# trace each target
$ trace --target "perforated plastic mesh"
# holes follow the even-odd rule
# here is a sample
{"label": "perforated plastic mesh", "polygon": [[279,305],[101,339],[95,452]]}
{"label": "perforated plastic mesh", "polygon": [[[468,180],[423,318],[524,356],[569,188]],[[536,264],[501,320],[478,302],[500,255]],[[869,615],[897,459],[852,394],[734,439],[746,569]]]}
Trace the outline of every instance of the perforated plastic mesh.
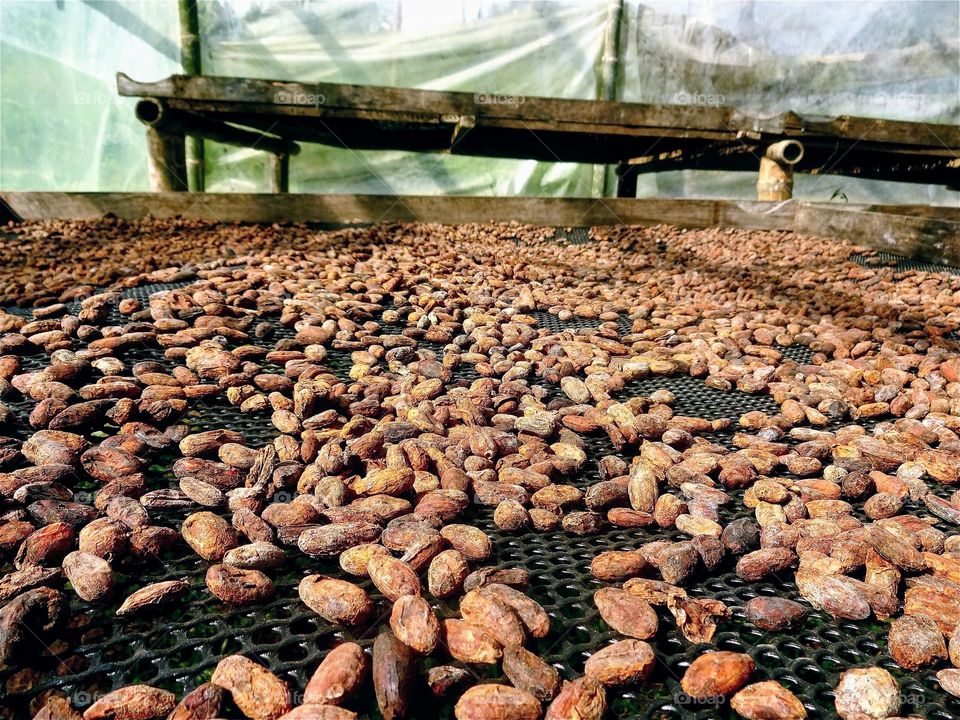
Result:
{"label": "perforated plastic mesh", "polygon": [[[343,574],[335,563],[306,558],[293,549],[284,568],[269,573],[278,588],[274,600],[250,607],[232,608],[214,599],[204,588],[203,576],[208,564],[181,545],[147,568],[119,568],[118,599],[148,582],[189,577],[192,592],[169,612],[121,620],[113,616],[118,601],[97,608],[71,595],[72,618],[54,645],[38,653],[35,664],[27,670],[0,669],[0,682],[13,717],[25,717],[31,699],[52,688],[68,694],[80,708],[89,704],[96,693],[135,683],[147,683],[183,694],[208,678],[220,657],[236,652],[257,658],[301,692],[317,664],[332,647],[348,638],[368,647],[390,607],[366,580],[360,583],[377,600],[378,612],[368,625],[350,630],[330,626],[300,603],[295,587],[304,575],[314,573]],[[784,634],[760,631],[743,617],[742,606],[757,595],[798,597],[790,571],[757,583],[746,583],[733,573],[732,557],[710,576],[700,574],[689,586],[690,595],[717,598],[732,607],[734,617],[722,623],[714,639],[716,648],[748,652],[758,664],[754,679],[778,679],[804,702],[812,718],[834,716],[832,691],[843,669],[878,664],[897,676],[905,699],[901,714],[941,720],[960,717],[960,701],[942,692],[931,669],[907,674],[886,653],[887,622],[841,622],[812,609],[800,628]],[[465,520],[483,528],[495,542],[489,565],[526,567],[532,575],[528,593],[551,614],[553,633],[532,645],[568,679],[581,675],[588,655],[620,637],[600,619],[591,596],[602,585],[589,574],[590,561],[600,550],[638,548],[647,541],[685,537],[674,528],[607,529],[596,535],[581,538],[561,531],[501,533],[492,522],[492,508],[470,507]],[[734,716],[727,706],[691,704],[680,691],[679,680],[688,664],[710,645],[690,645],[678,632],[671,617],[660,609],[660,629],[653,641],[659,662],[649,683],[608,693],[612,717],[720,719]],[[715,390],[690,377],[647,379],[628,384],[621,396],[644,395],[663,387],[676,394],[675,412],[709,418],[736,417],[749,410],[777,411],[769,396]],[[196,430],[224,427],[240,431],[255,446],[269,441],[277,434],[267,415],[246,415],[220,398],[198,402],[184,420]],[[589,460],[573,482],[582,489],[599,480],[596,461],[604,455],[617,453],[606,437],[586,437]],[[451,704],[438,704],[425,692],[416,692],[413,718],[451,717]],[[169,468],[174,458],[169,455],[154,458],[149,473],[149,488],[176,486]],[[538,321],[552,329],[595,327],[594,321],[575,319],[566,325],[547,313],[537,313]],[[735,491],[733,503],[720,509],[722,523],[749,514]],[[156,523],[178,528],[185,511],[152,511]],[[332,352],[326,363],[338,374],[349,369],[349,353]],[[377,717],[371,692],[362,692],[353,708]],[[165,362],[157,349],[135,348],[124,358],[147,357]],[[809,359],[809,348],[793,347],[783,353],[800,363]],[[444,616],[454,615],[456,607],[440,602],[436,609]],[[730,432],[708,436],[729,445]],[[496,677],[496,670],[475,669],[481,677]],[[469,381],[474,370],[462,367],[460,379]],[[441,354],[442,346],[423,343],[419,345]],[[865,520],[860,503],[854,503],[858,517]],[[936,493],[948,496],[948,488],[938,487]],[[278,336],[291,331],[278,326]],[[915,502],[907,510],[921,511]]]}
{"label": "perforated plastic mesh", "polygon": [[[850,259],[863,266],[872,267],[888,267],[893,268],[898,272],[916,271],[937,272],[947,273],[953,275],[960,275],[960,267],[926,262],[884,252],[876,252],[870,255],[864,254],[853,254]],[[955,330],[945,335],[945,339],[956,342],[960,342],[960,331]]]}
{"label": "perforated plastic mesh", "polygon": [[[33,432],[28,423],[28,415],[36,403],[17,392],[11,392],[1,397],[0,401],[12,410],[16,419],[14,423],[0,428],[0,435],[5,435],[23,440],[27,438]],[[20,372],[28,372],[42,369],[48,362],[49,358],[41,352],[20,356]]]}
{"label": "perforated plastic mesh", "polygon": [[601,324],[600,320],[592,318],[585,318],[574,316],[567,320],[560,320],[556,314],[545,311],[535,311],[530,314],[536,319],[539,326],[547,329],[552,332],[567,331],[573,331],[596,328]]}
{"label": "perforated plastic mesh", "polygon": [[960,275],[960,267],[927,262],[883,252],[876,252],[871,254],[853,254],[851,259],[861,265],[872,267],[892,267],[900,271],[917,270],[931,272],[945,272],[956,275]]}
{"label": "perforated plastic mesh", "polygon": [[809,363],[814,353],[808,346],[798,344],[787,347],[778,348],[783,356],[794,361],[800,365]]}
{"label": "perforated plastic mesh", "polygon": [[575,244],[584,244],[591,241],[589,227],[557,227],[555,230],[555,239],[559,241],[566,241]]}
{"label": "perforated plastic mesh", "polygon": [[176,282],[147,284],[125,289],[121,291],[121,297],[137,299],[143,301],[145,305],[152,294],[162,291],[180,289],[194,282],[196,278]]}
{"label": "perforated plastic mesh", "polygon": [[17,315],[23,317],[32,317],[33,312],[31,308],[22,307],[18,306],[11,306],[4,309],[10,314]]}

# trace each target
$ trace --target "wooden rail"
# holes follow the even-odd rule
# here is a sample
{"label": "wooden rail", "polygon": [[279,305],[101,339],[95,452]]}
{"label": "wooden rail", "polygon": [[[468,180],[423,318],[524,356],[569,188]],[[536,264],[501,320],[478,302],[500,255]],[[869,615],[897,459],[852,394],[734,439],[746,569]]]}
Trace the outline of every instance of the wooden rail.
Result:
{"label": "wooden rail", "polygon": [[171,193],[108,193],[0,192],[0,200],[22,220],[95,219],[110,215],[133,220],[147,216],[229,222],[312,222],[335,225],[355,223],[406,222],[431,222],[448,224],[515,221],[549,226],[636,225],[671,224],[686,228],[731,227],[780,230],[835,238],[918,259],[960,266],[960,209],[947,207],[814,204],[789,201],[776,203],[683,199],[622,199],[437,196]]}
{"label": "wooden rail", "polygon": [[119,94],[146,98],[173,113],[189,113],[290,141],[304,141],[357,149],[387,149],[566,162],[618,165],[621,198],[635,196],[637,174],[680,169],[757,170],[768,147],[788,139],[804,144],[803,158],[791,167],[794,172],[845,175],[960,187],[960,126],[841,116],[830,118],[808,117],[789,112],[767,117],[747,114],[734,108],[694,104],[656,105],[606,101],[592,101],[325,83],[304,83],[244,78],[175,75],[153,83],[136,82],[120,72],[117,77]]}

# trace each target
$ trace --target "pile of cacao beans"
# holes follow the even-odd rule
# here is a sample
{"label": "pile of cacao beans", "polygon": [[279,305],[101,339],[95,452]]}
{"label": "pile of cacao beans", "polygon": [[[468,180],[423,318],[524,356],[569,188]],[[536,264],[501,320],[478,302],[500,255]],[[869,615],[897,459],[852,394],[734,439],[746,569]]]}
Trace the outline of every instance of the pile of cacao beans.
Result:
{"label": "pile of cacao beans", "polygon": [[[553,229],[519,225],[390,225],[325,232],[298,225],[261,227],[174,221],[106,222],[19,225],[12,231],[34,244],[1,250],[20,265],[0,272],[4,300],[34,306],[32,317],[0,311],[0,674],[10,698],[43,679],[29,669],[36,656],[63,651],[62,635],[79,610],[111,617],[117,628],[142,617],[164,622],[196,591],[227,607],[260,606],[278,596],[276,575],[295,562],[306,569],[291,600],[331,627],[371,627],[370,642],[334,641],[302,690],[260,658],[236,654],[204,659],[210,678],[185,694],[141,683],[120,687],[83,703],[53,687],[33,696],[28,716],[48,720],[348,719],[366,713],[365,687],[386,720],[415,716],[418,694],[439,697],[459,720],[602,719],[619,693],[657,685],[675,689],[692,705],[753,720],[795,720],[823,713],[757,667],[751,654],[710,647],[736,611],[765,633],[796,633],[812,611],[844,621],[885,624],[889,657],[905,672],[934,671],[944,695],[960,695],[960,531],[960,352],[960,276],[853,263],[848,243],[776,232],[625,227],[592,228],[589,244],[558,242]],[[580,672],[548,662],[534,648],[563,641],[567,621],[529,596],[530,568],[491,564],[497,542],[530,532],[589,538],[612,527],[638,538],[634,546],[600,548],[588,567],[598,586],[583,589],[616,639],[592,652]],[[844,668],[829,711],[846,720],[910,716],[899,682],[886,668],[876,665]],[[729,394],[767,398],[773,410],[707,418],[679,412],[683,400],[664,386],[641,394],[636,387],[681,377]],[[791,597],[758,596],[738,608],[696,590],[712,575],[733,570],[746,584],[775,580],[797,588]],[[271,441],[255,443],[234,428],[194,426],[189,413],[218,402],[271,427]],[[678,675],[662,664],[656,638],[665,625],[705,650]],[[171,557],[196,556],[206,569],[200,576],[150,581]],[[50,254],[69,254],[76,243],[77,279],[50,273]],[[156,282],[183,284],[137,300],[125,289]],[[577,321],[575,329],[550,330],[543,317]],[[498,532],[485,532],[474,520],[487,512]],[[599,437],[610,451],[598,458],[589,449]],[[806,347],[803,363],[786,350]],[[143,579],[132,590],[119,577]]]}

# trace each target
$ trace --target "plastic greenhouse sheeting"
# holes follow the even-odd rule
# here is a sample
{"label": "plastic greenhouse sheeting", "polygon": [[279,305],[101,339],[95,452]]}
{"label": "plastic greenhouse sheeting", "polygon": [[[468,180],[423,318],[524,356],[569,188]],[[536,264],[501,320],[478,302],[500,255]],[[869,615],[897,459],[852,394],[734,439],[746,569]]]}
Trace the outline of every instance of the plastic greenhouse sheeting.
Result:
{"label": "plastic greenhouse sheeting", "polygon": [[[199,20],[210,58],[203,71],[213,74],[268,78],[281,74],[299,80],[495,92],[521,103],[527,94],[586,99],[595,98],[607,10],[604,2],[557,3],[551,2],[480,3],[480,2],[325,3],[322,7],[280,2],[262,5],[254,20],[237,21],[235,4],[207,5]],[[400,152],[361,152],[313,145],[307,147],[291,164],[291,187],[327,192],[590,195],[593,176],[592,166]],[[215,151],[209,177],[209,189],[249,189],[262,182],[264,164],[233,148]]]}
{"label": "plastic greenhouse sheeting", "polygon": [[149,189],[144,129],[133,115],[135,99],[117,97],[114,73],[122,68],[135,77],[160,78],[180,71],[178,14],[176,3],[147,0],[136,2],[95,2],[32,0],[3,0],[0,4],[0,185],[3,189],[116,191]]}
{"label": "plastic greenhouse sheeting", "polygon": [[[955,2],[796,2],[624,0],[616,97],[627,101],[733,105],[760,114],[788,110],[817,115],[849,114],[948,123],[960,122],[960,6]],[[203,0],[198,4],[204,74],[385,85],[500,94],[519,102],[531,95],[586,99],[601,98],[604,36],[613,14],[609,0],[506,2],[474,0],[375,2],[310,2],[306,0]],[[154,80],[179,71],[176,2],[104,2],[5,0],[0,5],[2,77],[0,184],[7,189],[147,190],[144,131],[133,116],[131,100],[116,98],[114,74],[118,69],[139,80]],[[346,149],[307,145],[291,164],[291,190],[306,192],[508,194],[586,196],[600,191],[593,167],[582,165]],[[959,203],[960,194],[940,187],[860,180],[844,176],[797,176],[795,195],[803,199]],[[755,197],[755,177],[752,173],[672,172],[640,177],[639,195]],[[256,191],[267,188],[268,164],[264,153],[206,142],[207,190]]]}
{"label": "plastic greenhouse sheeting", "polygon": [[[875,2],[856,0],[833,2],[708,2],[704,0],[650,0],[629,3],[624,18],[619,99],[637,102],[715,104],[732,106],[758,115],[792,111],[808,115],[829,116],[845,114],[900,120],[960,124],[960,2]],[[938,186],[924,186],[830,175],[796,175],[794,196],[810,200],[889,201],[960,205],[960,194]],[[753,197],[756,178],[746,173],[698,172],[685,171],[640,177],[639,194],[702,197]]]}

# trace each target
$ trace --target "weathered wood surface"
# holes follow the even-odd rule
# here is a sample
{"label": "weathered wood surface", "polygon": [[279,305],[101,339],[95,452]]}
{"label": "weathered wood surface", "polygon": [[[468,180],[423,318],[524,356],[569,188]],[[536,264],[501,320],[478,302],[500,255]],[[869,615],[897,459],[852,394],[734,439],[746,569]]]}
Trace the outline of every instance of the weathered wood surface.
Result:
{"label": "weathered wood surface", "polygon": [[423,222],[454,223],[515,221],[556,226],[568,226],[671,223],[688,227],[726,227],[787,228],[794,212],[791,205],[710,200],[433,196],[200,193],[185,195],[174,193],[39,193],[5,192],[0,195],[23,219],[47,219],[56,218],[93,219],[109,213],[123,218],[156,217],[183,217],[210,221],[356,223],[391,222]]}
{"label": "weathered wood surface", "polygon": [[747,115],[734,108],[721,106],[665,105],[504,95],[328,83],[308,83],[213,76],[190,76],[174,75],[158,82],[140,83],[118,72],[118,88],[121,95],[163,97],[227,103],[257,103],[277,106],[277,111],[296,108],[317,114],[333,108],[424,113],[431,115],[473,115],[477,117],[511,118],[601,125],[698,129],[730,132],[747,131],[774,134],[813,134],[864,141],[891,141],[906,145],[937,147],[960,147],[960,127],[940,124],[915,123],[849,116],[807,118],[792,112],[765,117]]}
{"label": "weathered wood surface", "polygon": [[798,172],[838,174],[960,186],[960,126],[845,116],[830,118],[806,117],[789,112],[767,117],[749,115],[734,108],[688,104],[662,105],[517,96],[324,83],[309,83],[208,76],[173,76],[154,83],[139,83],[120,73],[117,78],[120,95],[161,98],[174,110],[193,112],[291,139],[359,149],[387,149],[600,164],[635,163],[634,174],[682,168],[756,170],[763,147],[782,138],[796,138],[808,146],[807,156],[794,168]]}
{"label": "weathered wood surface", "polygon": [[949,220],[960,221],[960,206],[930,205],[906,205],[884,204],[872,204],[874,205],[864,206],[866,210],[871,212],[897,214],[939,218]]}
{"label": "weathered wood surface", "polygon": [[152,216],[231,222],[313,222],[331,224],[394,222],[420,222],[455,223],[515,221],[552,226],[579,226],[633,224],[641,225],[672,224],[687,228],[730,227],[782,230],[842,239],[894,253],[960,266],[960,213],[957,209],[925,206],[885,206],[812,204],[790,201],[775,203],[685,199],[606,199],[572,198],[432,196],[174,193],[58,193],[0,192],[0,199],[23,219],[95,219],[109,214],[130,219]]}
{"label": "weathered wood surface", "polygon": [[[917,183],[954,185],[960,182],[960,149],[926,147],[920,152],[905,151],[901,146],[887,146],[874,143],[848,143],[844,146],[843,141],[811,138],[799,138],[804,146],[804,157],[795,167],[795,171],[812,174],[847,175],[869,179],[892,180]],[[635,173],[644,174],[685,169],[737,171],[756,171],[764,150],[764,141],[738,141],[733,143],[694,145],[684,148],[673,148],[657,154],[630,159],[627,164]]]}
{"label": "weathered wood surface", "polygon": [[[622,126],[704,129],[763,130],[768,127],[767,121],[746,116],[731,108],[684,105],[653,105],[607,101],[573,100],[487,93],[450,92],[391,87],[325,83],[308,83],[213,76],[192,76],[174,75],[158,82],[140,83],[119,72],[117,78],[119,94],[127,96],[147,96],[235,105],[265,105],[273,107],[277,113],[305,114],[318,116],[337,108],[385,112],[399,112],[431,115],[473,115],[478,118],[538,119],[543,121]],[[775,119],[769,126],[775,133],[782,124]]]}

